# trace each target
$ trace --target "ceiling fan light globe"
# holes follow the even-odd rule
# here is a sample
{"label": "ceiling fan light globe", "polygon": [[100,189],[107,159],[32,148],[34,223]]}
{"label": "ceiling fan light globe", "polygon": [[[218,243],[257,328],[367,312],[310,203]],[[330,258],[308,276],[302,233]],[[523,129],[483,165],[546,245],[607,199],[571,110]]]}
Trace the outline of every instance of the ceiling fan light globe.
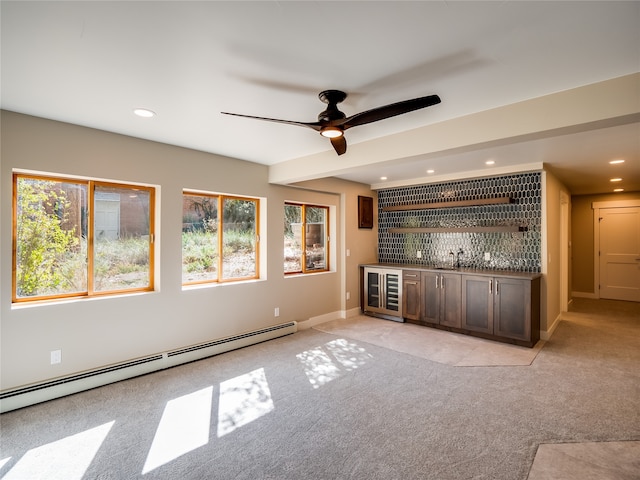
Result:
{"label": "ceiling fan light globe", "polygon": [[325,127],[327,128],[323,128],[320,132],[321,135],[328,138],[335,138],[339,137],[343,135],[343,131],[341,129],[334,127]]}

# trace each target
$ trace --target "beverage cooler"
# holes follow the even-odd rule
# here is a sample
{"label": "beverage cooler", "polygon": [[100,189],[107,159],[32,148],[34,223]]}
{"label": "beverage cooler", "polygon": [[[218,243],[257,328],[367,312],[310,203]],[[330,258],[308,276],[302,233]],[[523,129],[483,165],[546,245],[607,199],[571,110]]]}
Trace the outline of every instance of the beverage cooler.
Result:
{"label": "beverage cooler", "polygon": [[364,310],[366,314],[400,322],[404,321],[402,314],[402,270],[376,267],[364,267]]}

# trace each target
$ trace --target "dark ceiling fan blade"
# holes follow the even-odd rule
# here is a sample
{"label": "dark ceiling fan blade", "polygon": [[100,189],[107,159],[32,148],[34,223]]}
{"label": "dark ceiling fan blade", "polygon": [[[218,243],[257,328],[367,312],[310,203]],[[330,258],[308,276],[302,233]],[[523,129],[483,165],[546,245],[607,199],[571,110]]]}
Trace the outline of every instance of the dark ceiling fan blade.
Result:
{"label": "dark ceiling fan blade", "polygon": [[376,108],[353,115],[341,121],[333,122],[333,125],[340,126],[345,130],[352,127],[363,125],[406,113],[434,105],[438,104],[442,101],[437,94],[413,99],[399,102]]}
{"label": "dark ceiling fan blade", "polygon": [[316,131],[320,131],[324,125],[323,125],[318,122],[302,122],[285,120],[253,116],[233,113],[225,112],[220,112],[223,114],[241,117],[260,120],[293,125],[301,126],[310,128]]}
{"label": "dark ceiling fan blade", "polygon": [[341,155],[345,153],[347,148],[347,143],[345,138],[344,135],[341,136],[333,138],[330,139],[333,147],[337,154]]}
{"label": "dark ceiling fan blade", "polygon": [[225,112],[221,112],[222,114],[253,119],[306,127],[315,130],[325,137],[329,138],[334,149],[339,156],[347,152],[347,142],[344,136],[344,131],[349,128],[374,122],[438,104],[441,100],[438,95],[432,95],[399,102],[376,108],[345,118],[345,114],[338,109],[337,105],[346,99],[347,94],[339,90],[324,90],[318,95],[320,100],[327,105],[326,109],[319,114],[317,122],[302,122],[254,116]]}

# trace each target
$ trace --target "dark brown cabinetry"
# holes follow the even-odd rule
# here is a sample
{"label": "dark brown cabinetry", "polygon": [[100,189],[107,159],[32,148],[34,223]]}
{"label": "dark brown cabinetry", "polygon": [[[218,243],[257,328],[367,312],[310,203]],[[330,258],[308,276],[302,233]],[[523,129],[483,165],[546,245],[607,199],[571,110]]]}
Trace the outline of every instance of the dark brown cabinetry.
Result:
{"label": "dark brown cabinetry", "polygon": [[448,273],[433,271],[426,271],[422,273],[422,285],[423,289],[422,300],[422,322],[457,328],[461,328],[461,276],[456,273]]}
{"label": "dark brown cabinetry", "polygon": [[[388,264],[361,265],[361,303],[363,312],[398,321],[407,321],[413,323],[530,347],[534,346],[540,338],[540,274],[507,272],[503,274],[478,270],[447,270],[417,266],[406,267]],[[380,308],[380,298],[386,299],[382,303],[386,310]]]}
{"label": "dark brown cabinetry", "polygon": [[493,279],[486,277],[465,275],[462,281],[462,294],[463,304],[462,327],[467,330],[489,334],[493,334],[493,295],[492,291]]}
{"label": "dark brown cabinetry", "polygon": [[503,339],[511,339],[530,346],[534,345],[539,339],[539,278],[529,279],[520,279],[505,277],[493,277],[474,275],[462,275],[462,329],[473,332],[499,337]]}
{"label": "dark brown cabinetry", "polygon": [[410,321],[419,322],[421,314],[421,272],[416,270],[403,270],[403,306],[402,310],[404,318]]}

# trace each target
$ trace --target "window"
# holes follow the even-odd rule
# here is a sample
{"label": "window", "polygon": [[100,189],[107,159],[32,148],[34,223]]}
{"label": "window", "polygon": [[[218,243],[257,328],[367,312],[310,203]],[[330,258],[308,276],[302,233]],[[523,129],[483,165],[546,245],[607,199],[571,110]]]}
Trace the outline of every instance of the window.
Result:
{"label": "window", "polygon": [[329,270],[328,243],[329,207],[300,204],[285,203],[284,212],[284,274],[303,273],[310,273]]}
{"label": "window", "polygon": [[32,175],[14,174],[13,219],[13,302],[136,291],[153,290],[153,235],[154,189],[150,187]]}
{"label": "window", "polygon": [[258,223],[259,199],[210,194],[183,192],[182,260],[182,284],[191,284],[249,279],[258,278]]}

